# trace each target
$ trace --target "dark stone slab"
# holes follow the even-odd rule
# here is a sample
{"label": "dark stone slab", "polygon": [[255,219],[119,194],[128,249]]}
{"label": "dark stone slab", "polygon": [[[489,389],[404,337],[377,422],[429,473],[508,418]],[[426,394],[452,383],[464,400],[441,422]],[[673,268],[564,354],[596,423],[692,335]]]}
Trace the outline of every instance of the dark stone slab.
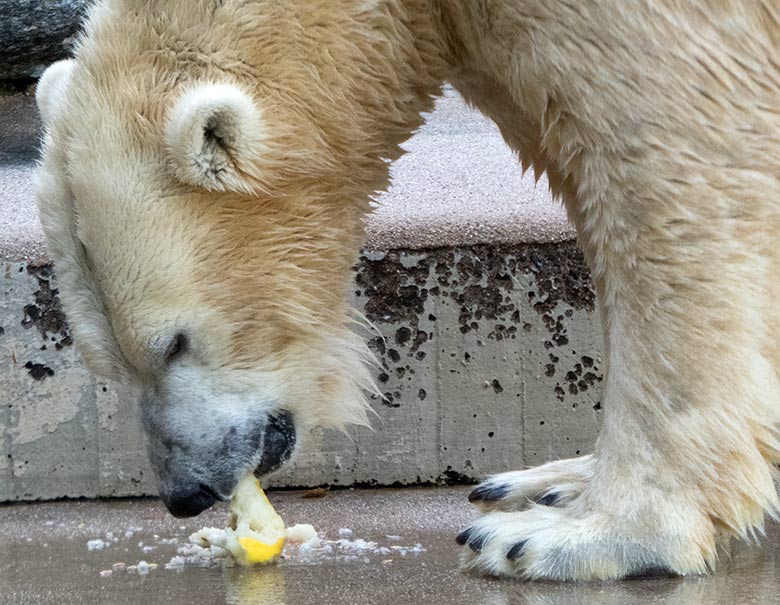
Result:
{"label": "dark stone slab", "polygon": [[38,152],[41,126],[38,112],[32,94],[16,94],[11,96],[0,96],[0,164],[26,164],[36,159]]}
{"label": "dark stone slab", "polygon": [[2,50],[0,54],[0,80],[27,79],[39,77],[47,65],[68,55],[76,34],[79,30],[90,0],[0,0],[0,40],[2,40]]}

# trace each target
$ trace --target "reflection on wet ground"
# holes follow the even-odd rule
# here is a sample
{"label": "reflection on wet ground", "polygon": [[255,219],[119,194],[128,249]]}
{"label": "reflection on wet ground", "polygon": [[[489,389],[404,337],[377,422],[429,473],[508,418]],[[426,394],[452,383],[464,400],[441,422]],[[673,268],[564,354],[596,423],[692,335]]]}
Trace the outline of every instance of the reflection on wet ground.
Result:
{"label": "reflection on wet ground", "polygon": [[535,604],[543,605],[628,604],[732,605],[780,603],[780,573],[777,566],[780,553],[780,529],[771,526],[762,548],[741,544],[732,545],[730,554],[723,551],[716,575],[702,578],[638,580],[603,584],[570,584],[522,583],[465,575],[457,571],[458,552],[453,537],[474,514],[467,502],[464,488],[340,490],[315,499],[302,498],[300,492],[270,493],[270,497],[288,524],[312,523],[329,542],[317,552],[287,551],[288,557],[276,566],[252,569],[226,568],[222,566],[169,565],[192,532],[205,525],[223,526],[227,507],[206,512],[201,517],[184,521],[170,518],[157,500],[66,502],[0,506],[0,603],[212,603],[290,605],[342,603],[392,605],[424,603],[484,605]]}

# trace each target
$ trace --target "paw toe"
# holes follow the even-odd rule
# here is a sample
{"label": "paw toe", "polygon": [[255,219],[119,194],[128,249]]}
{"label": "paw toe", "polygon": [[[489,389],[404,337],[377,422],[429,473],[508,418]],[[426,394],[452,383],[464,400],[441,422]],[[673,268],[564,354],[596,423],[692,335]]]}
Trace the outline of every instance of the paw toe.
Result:
{"label": "paw toe", "polygon": [[511,561],[517,560],[522,556],[524,551],[527,544],[527,540],[522,540],[511,547],[507,553],[506,558]]}
{"label": "paw toe", "polygon": [[468,546],[473,552],[478,553],[482,551],[484,544],[486,539],[485,536],[478,536],[468,541]]}
{"label": "paw toe", "polygon": [[509,491],[509,485],[497,485],[483,484],[478,486],[469,494],[468,498],[469,502],[494,502],[500,500],[506,496]]}
{"label": "paw toe", "polygon": [[556,492],[552,492],[544,495],[536,500],[537,504],[545,506],[554,506],[558,503],[560,499],[560,495]]}
{"label": "paw toe", "polygon": [[475,535],[475,527],[469,527],[460,533],[455,540],[458,545],[463,546],[467,545],[475,553],[481,552],[486,540],[486,536],[483,534],[479,534]]}
{"label": "paw toe", "polygon": [[465,545],[468,541],[474,528],[468,528],[462,531],[455,539],[456,543],[461,546]]}

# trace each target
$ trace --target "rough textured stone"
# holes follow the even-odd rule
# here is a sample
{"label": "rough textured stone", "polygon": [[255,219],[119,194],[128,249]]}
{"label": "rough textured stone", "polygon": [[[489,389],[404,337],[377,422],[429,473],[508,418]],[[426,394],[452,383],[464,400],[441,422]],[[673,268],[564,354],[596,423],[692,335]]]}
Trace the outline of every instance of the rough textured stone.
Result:
{"label": "rough textured stone", "polygon": [[0,79],[25,79],[38,77],[48,64],[67,56],[75,35],[79,30],[89,0],[47,0],[43,1],[17,0],[0,0],[0,38],[4,50],[0,55]]}
{"label": "rough textured stone", "polygon": [[40,138],[40,122],[33,95],[29,94],[16,94],[9,96],[0,96],[0,164],[19,165],[28,165],[37,158]]}

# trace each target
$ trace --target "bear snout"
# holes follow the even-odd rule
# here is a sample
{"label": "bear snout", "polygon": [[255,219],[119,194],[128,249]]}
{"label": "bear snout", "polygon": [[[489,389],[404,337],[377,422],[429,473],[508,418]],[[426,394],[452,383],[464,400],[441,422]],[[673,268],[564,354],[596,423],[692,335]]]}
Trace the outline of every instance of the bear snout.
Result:
{"label": "bear snout", "polygon": [[166,495],[161,494],[162,499],[166,507],[173,516],[179,518],[187,518],[196,516],[213,505],[219,499],[214,491],[206,485],[202,484],[193,489],[182,489],[176,490]]}

